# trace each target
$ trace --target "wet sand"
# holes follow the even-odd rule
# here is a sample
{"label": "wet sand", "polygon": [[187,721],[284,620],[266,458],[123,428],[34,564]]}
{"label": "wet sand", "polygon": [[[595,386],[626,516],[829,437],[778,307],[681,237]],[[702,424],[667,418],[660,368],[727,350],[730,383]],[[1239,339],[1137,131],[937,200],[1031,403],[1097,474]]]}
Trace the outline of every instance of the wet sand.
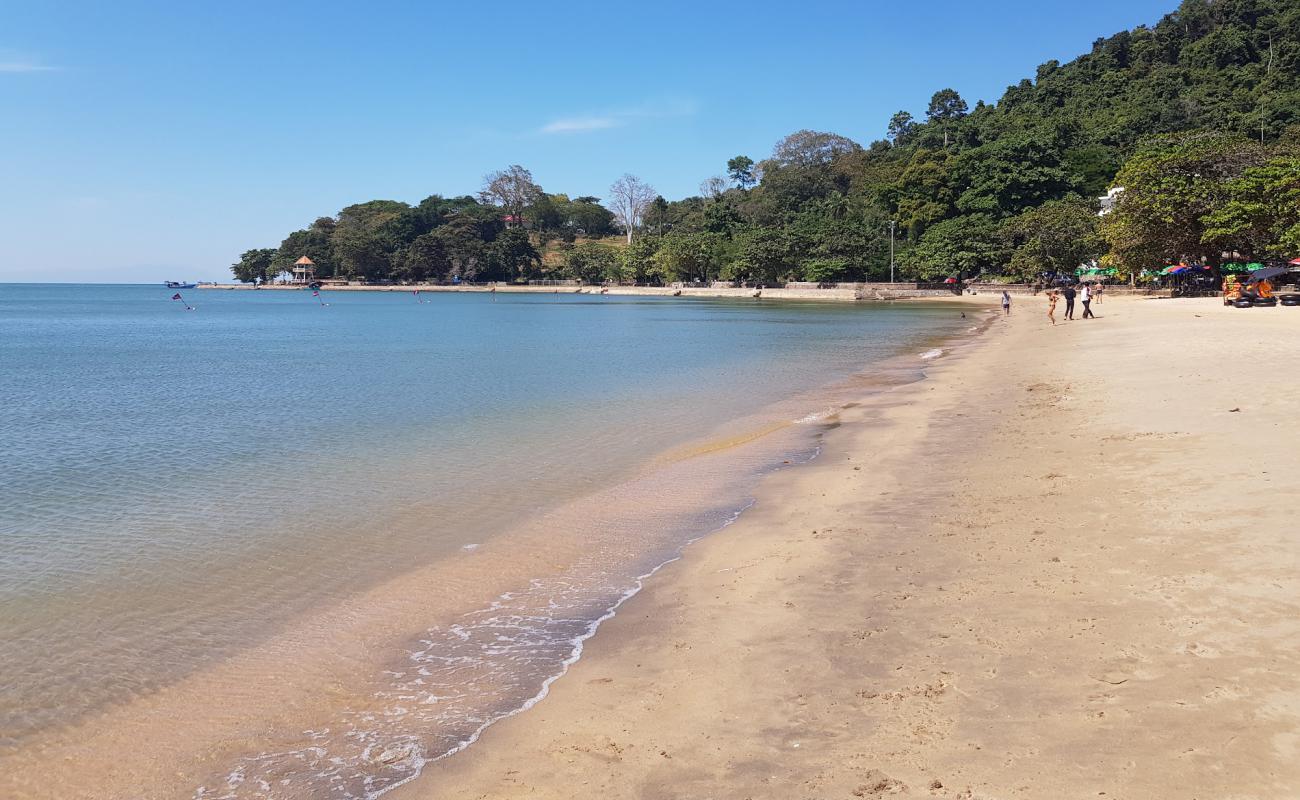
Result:
{"label": "wet sand", "polygon": [[1295,523],[1300,357],[1294,349],[1300,310],[1224,308],[1215,300],[1106,300],[1095,319],[1048,327],[1041,299],[1017,299],[1013,314],[967,351],[934,361],[929,380],[894,390],[844,412],[816,462],[766,477],[755,506],[731,527],[691,547],[683,559],[665,568],[588,643],[584,655],[533,710],[498,723],[467,751],[429,766],[388,798],[842,798],[887,796],[961,798],[1291,798],[1300,791],[1300,526]]}

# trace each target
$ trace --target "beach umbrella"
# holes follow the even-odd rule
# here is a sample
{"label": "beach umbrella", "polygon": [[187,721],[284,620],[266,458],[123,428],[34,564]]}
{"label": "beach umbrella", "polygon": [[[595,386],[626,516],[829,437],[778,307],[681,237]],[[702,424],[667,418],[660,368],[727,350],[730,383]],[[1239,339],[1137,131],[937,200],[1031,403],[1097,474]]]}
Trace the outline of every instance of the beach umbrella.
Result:
{"label": "beach umbrella", "polygon": [[1250,275],[1251,279],[1256,281],[1271,278],[1288,272],[1288,269],[1284,267],[1270,267],[1254,270]]}

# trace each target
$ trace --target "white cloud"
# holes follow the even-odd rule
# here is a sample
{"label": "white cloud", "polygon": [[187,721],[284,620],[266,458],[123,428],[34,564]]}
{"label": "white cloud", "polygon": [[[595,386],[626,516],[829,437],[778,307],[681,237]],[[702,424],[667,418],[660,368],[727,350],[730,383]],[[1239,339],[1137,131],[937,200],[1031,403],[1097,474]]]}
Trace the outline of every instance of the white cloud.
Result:
{"label": "white cloud", "polygon": [[559,119],[551,122],[541,128],[540,132],[545,134],[572,133],[611,128],[624,124],[623,120],[610,116],[590,116]]}
{"label": "white cloud", "polygon": [[626,126],[635,120],[687,116],[695,113],[696,105],[693,101],[681,99],[667,99],[647,101],[636,106],[577,116],[556,119],[540,128],[538,132],[542,134],[573,134]]}
{"label": "white cloud", "polygon": [[53,71],[57,68],[40,63],[38,60],[27,57],[13,50],[0,49],[0,73],[27,73]]}

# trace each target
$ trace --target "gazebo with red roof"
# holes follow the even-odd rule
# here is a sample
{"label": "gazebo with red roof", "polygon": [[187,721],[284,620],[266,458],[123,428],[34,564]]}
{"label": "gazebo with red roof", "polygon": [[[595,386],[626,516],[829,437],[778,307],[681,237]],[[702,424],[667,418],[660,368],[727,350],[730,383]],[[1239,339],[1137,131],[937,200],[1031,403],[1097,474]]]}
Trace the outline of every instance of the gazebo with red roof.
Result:
{"label": "gazebo with red roof", "polygon": [[315,277],[314,272],[315,266],[313,261],[308,257],[304,255],[295,262],[292,271],[292,283],[297,284],[308,284],[313,282]]}

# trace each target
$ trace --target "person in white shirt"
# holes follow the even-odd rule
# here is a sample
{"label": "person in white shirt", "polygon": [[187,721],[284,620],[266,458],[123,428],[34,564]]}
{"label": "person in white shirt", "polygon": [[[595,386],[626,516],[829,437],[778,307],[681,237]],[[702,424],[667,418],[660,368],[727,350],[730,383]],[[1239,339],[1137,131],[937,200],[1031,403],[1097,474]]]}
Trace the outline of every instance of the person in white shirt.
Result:
{"label": "person in white shirt", "polygon": [[1092,318],[1096,318],[1090,309],[1091,295],[1090,285],[1086,283],[1082,285],[1080,293],[1080,298],[1083,308],[1083,319]]}

